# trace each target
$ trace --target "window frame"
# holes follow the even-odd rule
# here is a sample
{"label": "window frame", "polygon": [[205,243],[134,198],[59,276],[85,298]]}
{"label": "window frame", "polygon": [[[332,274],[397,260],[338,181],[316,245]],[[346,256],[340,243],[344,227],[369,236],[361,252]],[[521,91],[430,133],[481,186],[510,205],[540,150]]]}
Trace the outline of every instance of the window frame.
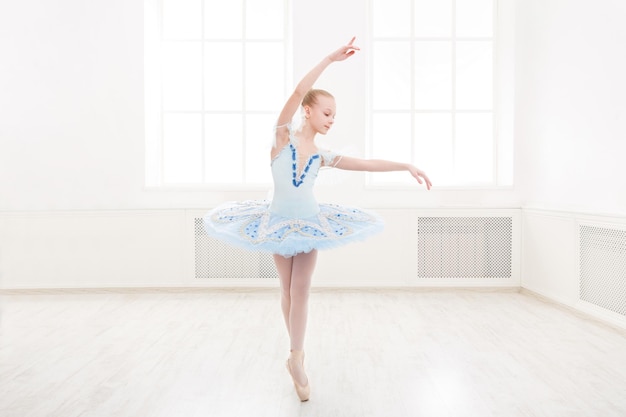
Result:
{"label": "window frame", "polygon": [[[456,115],[478,113],[492,115],[492,173],[490,182],[462,183],[458,182],[445,185],[436,185],[436,178],[432,178],[437,189],[452,190],[493,189],[510,189],[514,187],[513,172],[513,135],[512,124],[507,119],[512,118],[513,108],[512,104],[513,86],[504,84],[512,79],[513,73],[511,58],[502,53],[502,35],[512,39],[513,27],[511,6],[502,0],[492,0],[492,36],[468,37],[456,36],[456,0],[451,0],[451,36],[427,37],[415,36],[414,2],[410,0],[411,27],[409,36],[383,37],[374,37],[374,25],[373,0],[368,0],[368,49],[374,52],[376,42],[395,41],[409,42],[411,57],[410,79],[411,85],[410,94],[411,108],[407,110],[375,110],[373,100],[375,55],[371,54],[368,59],[366,151],[368,157],[376,157],[374,150],[375,143],[373,123],[375,114],[409,114],[411,126],[411,162],[419,165],[419,161],[413,161],[416,146],[415,127],[415,116],[421,113],[439,113],[451,115],[452,153],[451,157],[454,165],[456,140],[455,121]],[[460,110],[456,108],[456,45],[457,41],[492,41],[492,105],[490,110]],[[415,97],[415,44],[420,41],[450,41],[452,50],[451,67],[451,110],[436,109],[428,110],[417,108]],[[365,188],[373,190],[414,189],[414,184],[389,181],[384,181],[384,176],[376,173],[367,173]],[[502,155],[508,146],[510,155]],[[376,175],[381,179],[375,180]]]}
{"label": "window frame", "polygon": [[[202,27],[202,32],[199,38],[179,39],[166,39],[163,34],[163,0],[144,0],[144,71],[145,161],[144,184],[145,188],[172,189],[244,190],[267,189],[269,182],[250,182],[246,172],[246,155],[250,149],[246,143],[246,118],[251,115],[264,115],[277,117],[279,109],[251,110],[246,107],[246,45],[260,42],[281,44],[283,52],[283,66],[284,78],[281,98],[287,94],[291,86],[292,68],[291,0],[281,0],[283,9],[283,21],[282,38],[254,38],[246,37],[246,3],[254,0],[240,0],[242,5],[242,33],[240,38],[228,39],[209,38],[205,36],[204,1],[200,0]],[[161,49],[165,42],[192,42],[201,44],[201,81],[198,87],[201,91],[202,103],[200,110],[165,110],[163,103],[163,70],[160,63],[162,58]],[[201,114],[201,182],[166,182],[165,174],[164,129],[165,114]],[[231,42],[241,46],[242,54],[242,110],[210,110],[205,107],[205,45],[213,42]],[[242,121],[241,141],[242,180],[237,182],[208,182],[205,152],[207,144],[206,137],[205,115],[234,114],[241,115]],[[271,125],[266,136],[260,135],[259,140],[267,142],[268,152],[271,145]]]}

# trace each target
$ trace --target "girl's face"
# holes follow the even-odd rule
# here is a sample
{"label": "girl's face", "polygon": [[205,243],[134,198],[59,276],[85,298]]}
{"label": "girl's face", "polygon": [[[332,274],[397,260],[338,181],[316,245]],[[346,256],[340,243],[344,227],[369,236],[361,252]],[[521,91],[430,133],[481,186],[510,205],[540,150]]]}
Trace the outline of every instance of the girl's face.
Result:
{"label": "girl's face", "polygon": [[321,95],[317,97],[317,102],[312,106],[305,109],[306,113],[308,116],[308,123],[313,128],[316,133],[324,134],[325,135],[334,123],[334,120],[336,112],[336,107],[334,98]]}

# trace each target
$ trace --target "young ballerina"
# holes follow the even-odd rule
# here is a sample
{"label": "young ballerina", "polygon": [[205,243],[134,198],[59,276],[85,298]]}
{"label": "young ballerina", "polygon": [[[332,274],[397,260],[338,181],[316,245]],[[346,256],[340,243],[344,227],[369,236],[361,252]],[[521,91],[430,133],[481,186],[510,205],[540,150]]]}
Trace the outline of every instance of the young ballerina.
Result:
{"label": "young ballerina", "polygon": [[[431,182],[425,173],[411,164],[382,160],[362,159],[338,155],[330,151],[317,149],[314,139],[317,134],[326,134],[333,124],[336,111],[334,98],[329,92],[312,88],[316,80],[331,63],[346,60],[359,50],[353,40],[331,53],[305,75],[285,104],[278,118],[275,130],[275,142],[271,152],[271,167],[274,184],[274,195],[271,201],[260,200],[225,203],[215,208],[204,217],[205,228],[211,236],[248,249],[272,252],[280,282],[282,311],[290,341],[290,353],[286,366],[301,401],[308,401],[310,394],[310,386],[304,368],[304,343],[307,320],[309,293],[318,250],[337,246],[362,239],[382,230],[382,219],[377,215],[359,208],[317,203],[313,195],[313,185],[319,169],[323,166],[339,168],[344,170],[377,172],[406,170],[420,183],[431,189]],[[301,126],[296,130],[291,127],[291,120],[301,106],[303,114]]]}

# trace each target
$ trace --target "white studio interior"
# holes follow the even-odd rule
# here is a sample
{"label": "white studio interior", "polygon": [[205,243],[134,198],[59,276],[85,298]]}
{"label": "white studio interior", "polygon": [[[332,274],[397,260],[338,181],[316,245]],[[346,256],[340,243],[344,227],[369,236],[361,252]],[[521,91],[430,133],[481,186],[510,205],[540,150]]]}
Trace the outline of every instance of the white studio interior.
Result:
{"label": "white studio interior", "polygon": [[[235,416],[244,415],[277,416],[626,416],[626,262],[626,77],[626,3],[620,0],[354,0],[305,2],[300,0],[92,0],[0,2],[0,372],[0,416]],[[280,350],[286,339],[279,314],[277,274],[270,255],[236,249],[205,235],[202,215],[224,201],[270,198],[272,185],[266,158],[271,144],[272,120],[295,84],[327,51],[354,36],[361,49],[350,61],[327,70],[315,85],[333,92],[338,110],[334,127],[319,143],[354,156],[390,159],[406,158],[430,172],[432,191],[407,182],[403,175],[323,170],[315,187],[318,200],[369,208],[384,217],[386,230],[370,239],[320,253],[313,280],[309,343],[314,397],[306,404],[293,402]],[[425,370],[429,380],[394,386],[415,369]],[[99,344],[98,335],[110,335],[120,322],[138,327]],[[542,373],[561,349],[571,361]],[[479,357],[491,363],[490,378],[481,378]],[[443,365],[456,362],[468,365],[462,376]],[[210,147],[215,136],[229,138],[221,148]],[[336,370],[348,362],[355,372]],[[475,353],[454,350],[456,342]],[[526,331],[528,344],[514,338]]]}

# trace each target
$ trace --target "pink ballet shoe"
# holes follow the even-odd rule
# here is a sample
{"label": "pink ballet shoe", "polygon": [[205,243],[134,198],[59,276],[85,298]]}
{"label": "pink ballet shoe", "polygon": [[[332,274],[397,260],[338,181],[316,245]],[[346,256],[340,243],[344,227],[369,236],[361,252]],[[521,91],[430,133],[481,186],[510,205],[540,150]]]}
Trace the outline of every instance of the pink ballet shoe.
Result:
{"label": "pink ballet shoe", "polygon": [[307,382],[305,386],[300,385],[296,380],[292,372],[289,359],[300,362],[303,368],[304,356],[304,352],[295,350],[291,352],[291,357],[287,360],[286,365],[288,371],[292,378],[293,383],[299,398],[302,402],[308,401],[310,396],[310,387],[307,377]]}

